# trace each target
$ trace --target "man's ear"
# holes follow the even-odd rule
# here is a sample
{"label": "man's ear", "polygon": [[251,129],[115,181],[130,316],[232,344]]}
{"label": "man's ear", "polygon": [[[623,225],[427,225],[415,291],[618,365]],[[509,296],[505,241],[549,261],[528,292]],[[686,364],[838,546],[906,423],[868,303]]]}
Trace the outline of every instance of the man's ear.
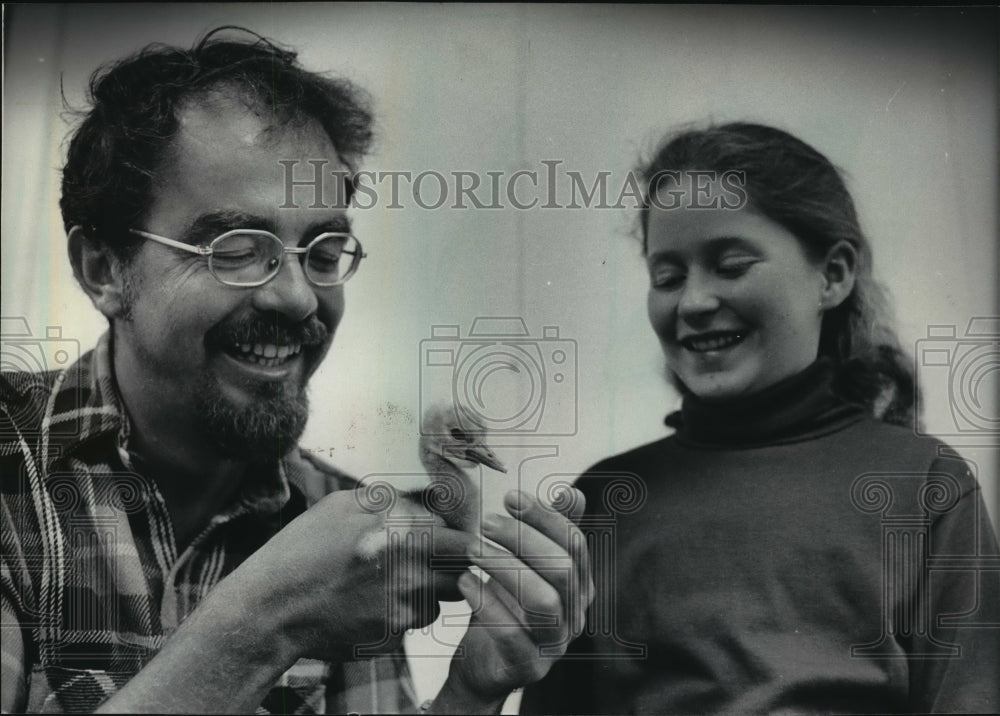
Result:
{"label": "man's ear", "polygon": [[855,284],[858,259],[858,253],[854,246],[846,240],[841,240],[828,251],[822,265],[823,281],[820,297],[820,306],[822,310],[828,310],[839,306],[853,291]]}
{"label": "man's ear", "polygon": [[90,298],[94,306],[106,317],[110,320],[126,315],[128,308],[126,292],[126,279],[122,262],[114,256],[106,245],[98,241],[82,227],[78,225],[72,228],[68,235],[68,252],[74,275],[80,285]]}

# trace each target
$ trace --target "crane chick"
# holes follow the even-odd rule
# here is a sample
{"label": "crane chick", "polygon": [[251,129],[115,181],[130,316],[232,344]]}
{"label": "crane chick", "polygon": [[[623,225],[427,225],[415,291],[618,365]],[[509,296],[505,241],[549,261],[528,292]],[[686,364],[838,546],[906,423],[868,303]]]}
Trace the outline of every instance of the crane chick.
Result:
{"label": "crane chick", "polygon": [[486,428],[480,424],[462,424],[456,414],[456,408],[449,405],[434,405],[424,415],[422,434],[419,441],[419,457],[431,481],[423,491],[424,503],[430,510],[440,515],[449,526],[471,532],[479,532],[481,509],[481,491],[478,472],[480,464],[506,474],[507,469],[485,442]]}
{"label": "crane chick", "polygon": [[[480,464],[506,474],[507,469],[485,442],[486,429],[478,424],[460,423],[455,408],[450,405],[439,404],[428,409],[424,416],[422,433],[418,442],[418,455],[429,479],[425,487],[406,490],[399,495],[402,499],[392,501],[391,510],[396,517],[411,514],[415,516],[426,515],[428,510],[440,516],[448,526],[476,534],[480,532],[482,496],[478,471]],[[361,553],[374,560],[384,550],[387,538],[386,530],[374,530],[362,539]]]}

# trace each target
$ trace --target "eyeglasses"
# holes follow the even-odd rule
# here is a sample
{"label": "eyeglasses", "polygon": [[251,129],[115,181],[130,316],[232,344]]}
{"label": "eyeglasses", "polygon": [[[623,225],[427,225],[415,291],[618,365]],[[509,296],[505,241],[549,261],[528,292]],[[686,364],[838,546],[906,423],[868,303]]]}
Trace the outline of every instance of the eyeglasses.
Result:
{"label": "eyeglasses", "polygon": [[361,261],[366,255],[356,237],[348,233],[328,232],[317,235],[306,247],[286,247],[280,238],[266,230],[238,229],[221,234],[207,246],[196,246],[135,229],[129,229],[130,233],[181,250],[207,257],[209,270],[217,280],[226,285],[240,287],[258,287],[271,280],[280,272],[285,254],[304,255],[303,266],[307,279],[317,287],[330,287],[342,285],[356,272]]}

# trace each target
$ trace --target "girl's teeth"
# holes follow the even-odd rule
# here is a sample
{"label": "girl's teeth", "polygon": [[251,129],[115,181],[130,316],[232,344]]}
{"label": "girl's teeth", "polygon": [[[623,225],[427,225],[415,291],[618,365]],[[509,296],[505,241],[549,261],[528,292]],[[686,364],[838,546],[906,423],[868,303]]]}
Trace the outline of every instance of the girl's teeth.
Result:
{"label": "girl's teeth", "polygon": [[275,358],[277,355],[277,347],[272,344],[268,344],[264,349],[264,356],[267,358]]}
{"label": "girl's teeth", "polygon": [[739,334],[728,335],[703,339],[694,339],[689,342],[690,347],[696,351],[707,351],[718,350],[735,344],[743,337]]}

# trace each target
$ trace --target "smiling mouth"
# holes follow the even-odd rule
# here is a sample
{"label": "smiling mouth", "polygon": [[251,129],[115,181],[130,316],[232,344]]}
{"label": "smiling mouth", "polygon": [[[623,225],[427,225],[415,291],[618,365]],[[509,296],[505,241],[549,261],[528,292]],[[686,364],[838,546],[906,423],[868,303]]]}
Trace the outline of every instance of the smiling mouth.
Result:
{"label": "smiling mouth", "polygon": [[679,342],[684,348],[693,352],[702,353],[727,349],[740,343],[746,338],[746,333],[731,331],[718,331],[709,333],[687,336]]}
{"label": "smiling mouth", "polygon": [[225,349],[226,353],[237,360],[252,365],[271,368],[283,366],[296,358],[302,350],[302,344],[297,342],[283,345],[264,343],[243,343],[230,346]]}

